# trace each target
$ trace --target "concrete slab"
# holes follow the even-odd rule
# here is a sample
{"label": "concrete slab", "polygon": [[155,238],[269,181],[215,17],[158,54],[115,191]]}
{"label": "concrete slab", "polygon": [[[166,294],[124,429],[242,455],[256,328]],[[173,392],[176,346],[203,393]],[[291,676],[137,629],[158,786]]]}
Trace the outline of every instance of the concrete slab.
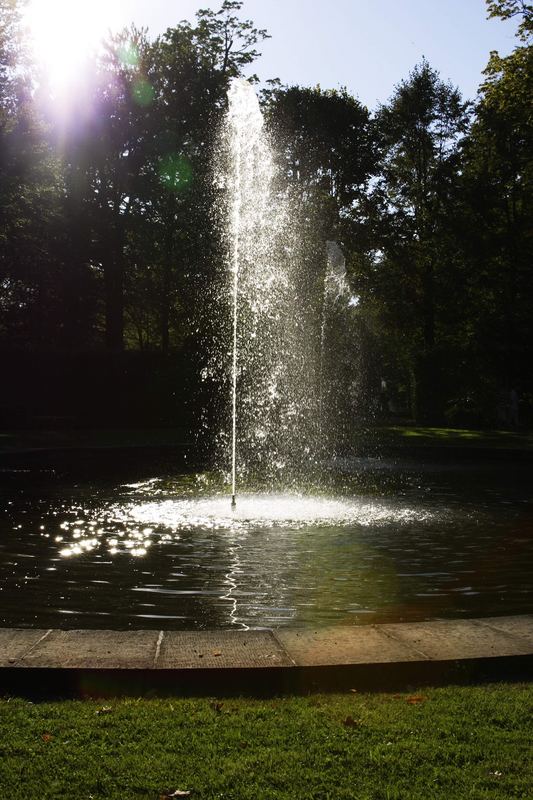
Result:
{"label": "concrete slab", "polygon": [[20,667],[59,668],[108,669],[152,669],[155,657],[158,637],[158,631],[148,631],[54,630],[18,662]]}
{"label": "concrete slab", "polygon": [[[73,693],[78,690],[79,676],[85,671],[84,682],[106,670],[109,676],[116,669],[116,690],[121,692],[126,677],[135,692],[146,691],[156,685],[174,691],[183,690],[186,685],[197,691],[219,685],[239,692],[245,683],[264,689],[265,683],[279,691],[300,691],[303,686],[336,688],[349,681],[349,685],[387,685],[450,679],[450,671],[491,677],[528,674],[533,665],[533,616],[529,616],[327,628],[314,630],[240,631],[121,631],[0,629],[0,691],[8,687],[37,686],[31,668],[48,670],[47,684],[65,693],[67,679],[71,680]],[[206,671],[211,674],[206,685]]]}
{"label": "concrete slab", "polygon": [[520,616],[510,616],[486,618],[475,620],[479,625],[485,625],[514,637],[518,637],[529,645],[531,653],[533,650],[533,615],[524,615]]}
{"label": "concrete slab", "polygon": [[168,632],[161,632],[157,657],[154,664],[157,669],[252,668],[294,666],[292,662],[270,631],[248,631]]}
{"label": "concrete slab", "polygon": [[425,660],[425,656],[421,655],[412,645],[389,637],[381,630],[382,626],[371,626],[357,627],[339,627],[306,631],[277,630],[276,636],[292,659],[300,666],[309,666],[403,662]]}
{"label": "concrete slab", "polygon": [[14,629],[0,629],[0,667],[8,667],[14,665],[26,654],[42,639],[52,632],[46,630]]}
{"label": "concrete slab", "polygon": [[483,658],[527,655],[531,653],[531,647],[524,641],[485,625],[480,625],[477,620],[458,620],[456,621],[433,621],[425,623],[393,624],[380,626],[384,633],[401,643],[415,648],[429,659],[445,661],[459,659]]}

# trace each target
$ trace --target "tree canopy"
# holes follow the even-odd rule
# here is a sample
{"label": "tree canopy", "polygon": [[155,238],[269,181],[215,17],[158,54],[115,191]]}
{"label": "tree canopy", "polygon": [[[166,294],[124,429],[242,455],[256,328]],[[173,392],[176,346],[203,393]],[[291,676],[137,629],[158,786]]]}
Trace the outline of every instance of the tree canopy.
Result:
{"label": "tree canopy", "polygon": [[[477,99],[466,99],[424,59],[399,81],[391,97],[372,112],[347,91],[267,83],[261,98],[278,161],[280,189],[292,193],[308,243],[308,275],[320,294],[326,241],[338,240],[346,256],[350,305],[340,323],[356,334],[343,339],[347,362],[356,363],[368,410],[402,410],[418,419],[495,424],[498,395],[514,386],[533,407],[533,387],[528,366],[533,355],[532,138],[533,55],[531,45],[533,6],[525,0],[487,0],[488,17],[517,21],[517,47],[506,57],[490,52]],[[27,53],[21,24],[22,0],[0,0],[0,351],[4,353],[158,353],[167,358],[189,358],[199,372],[201,343],[211,322],[204,312],[205,299],[220,263],[219,234],[213,212],[218,190],[213,176],[218,154],[216,134],[224,113],[230,79],[249,74],[269,33],[242,16],[242,2],[225,0],[218,10],[199,10],[194,22],[182,21],[153,40],[134,25],[110,37],[92,64],[90,79],[59,113],[53,93]]]}

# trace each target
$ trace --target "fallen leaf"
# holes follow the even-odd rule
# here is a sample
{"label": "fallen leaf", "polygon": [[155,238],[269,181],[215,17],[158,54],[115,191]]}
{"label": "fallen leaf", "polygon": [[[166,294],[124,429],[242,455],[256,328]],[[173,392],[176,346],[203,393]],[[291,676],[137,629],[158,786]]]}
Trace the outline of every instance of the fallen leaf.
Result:
{"label": "fallen leaf", "polygon": [[417,695],[413,695],[406,698],[406,702],[409,704],[420,704],[426,701],[426,697]]}
{"label": "fallen leaf", "polygon": [[100,715],[112,713],[113,709],[109,706],[104,706],[99,709],[96,712],[97,715]]}
{"label": "fallen leaf", "polygon": [[47,743],[53,739],[53,735],[48,733],[44,733],[42,736],[42,740],[46,743]]}
{"label": "fallen leaf", "polygon": [[357,727],[360,725],[360,721],[356,720],[351,716],[349,714],[343,721],[343,725],[347,727]]}

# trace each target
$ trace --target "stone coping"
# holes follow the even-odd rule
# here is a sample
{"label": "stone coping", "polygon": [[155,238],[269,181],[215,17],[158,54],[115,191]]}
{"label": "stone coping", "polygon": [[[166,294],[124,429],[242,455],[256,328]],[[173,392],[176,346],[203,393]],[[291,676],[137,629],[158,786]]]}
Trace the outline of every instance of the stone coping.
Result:
{"label": "stone coping", "polygon": [[406,669],[439,663],[489,661],[512,657],[520,659],[533,658],[533,614],[465,620],[444,620],[424,622],[310,629],[191,631],[142,631],[0,629],[0,672],[19,673],[38,670],[75,671],[147,671],[154,674],[165,671],[189,672],[200,671],[205,672],[271,670],[334,667],[360,667],[368,670],[403,665]]}

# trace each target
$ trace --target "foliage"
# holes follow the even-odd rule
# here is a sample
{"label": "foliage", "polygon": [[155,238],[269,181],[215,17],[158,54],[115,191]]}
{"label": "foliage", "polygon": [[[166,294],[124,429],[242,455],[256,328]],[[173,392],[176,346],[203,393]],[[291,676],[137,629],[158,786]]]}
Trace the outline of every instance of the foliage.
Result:
{"label": "foliage", "polygon": [[57,290],[55,279],[61,254],[57,243],[61,237],[60,198],[63,185],[60,166],[54,157],[46,137],[46,126],[32,99],[30,70],[21,30],[22,3],[17,0],[3,0],[0,4],[0,302],[0,343],[10,342],[11,346],[28,342],[39,349],[44,334],[57,315]]}
{"label": "foliage", "polygon": [[[344,89],[328,90],[268,82],[260,95],[280,165],[278,191],[292,195],[293,221],[303,232],[309,301],[322,313],[326,240],[339,241],[346,255],[351,305],[337,317],[335,347],[342,349],[344,378],[334,390],[345,394],[347,419],[363,394],[366,408],[383,414],[407,407],[416,419],[483,425],[494,423],[501,393],[517,387],[522,398],[533,395],[528,366],[533,355],[532,290],[532,95],[531,4],[525,0],[487,0],[488,17],[517,20],[517,48],[506,57],[491,53],[476,103],[471,105],[424,60],[399,82],[390,100],[372,113]],[[241,16],[242,2],[224,0],[218,10],[200,9],[193,23],[183,21],[154,40],[133,26],[111,37],[93,65],[92,74],[61,113],[44,78],[37,74],[26,51],[21,22],[22,0],[0,0],[0,347],[5,350],[120,351],[124,349],[187,354],[200,366],[202,345],[214,324],[205,307],[221,257],[213,211],[218,198],[212,167],[221,156],[215,144],[230,80],[250,70],[268,33]]]}
{"label": "foliage", "polygon": [[[533,178],[533,142],[530,98],[533,92],[533,51],[530,45],[521,45],[504,59],[494,52],[490,56],[476,106],[476,115],[464,148],[463,166],[464,216],[470,233],[464,236],[466,258],[470,266],[469,281],[471,327],[470,350],[476,357],[479,373],[493,376],[492,395],[515,386],[523,393],[528,389],[525,375],[533,341],[533,330],[530,313],[533,284],[532,258]],[[469,392],[474,395],[481,382],[470,378]],[[518,3],[505,3],[502,14],[513,10]]]}
{"label": "foliage", "polygon": [[362,311],[367,304],[377,320],[382,335],[394,337],[393,349],[409,379],[412,411],[415,416],[435,414],[434,401],[438,401],[434,370],[438,351],[447,335],[449,292],[457,287],[457,276],[451,277],[455,258],[451,214],[455,197],[459,160],[458,144],[467,127],[467,107],[456,89],[443,82],[427,62],[423,61],[412,72],[407,80],[400,83],[389,103],[378,110],[376,121],[381,157],[378,175],[369,197],[368,248],[354,259],[353,273],[356,291],[362,298]]}
{"label": "foliage", "polygon": [[487,9],[489,18],[493,18],[497,17],[506,20],[519,17],[518,35],[521,40],[525,42],[530,38],[533,31],[533,5],[525,0],[487,0]]}
{"label": "foliage", "polygon": [[289,180],[298,185],[300,194],[312,201],[313,191],[330,197],[336,213],[332,225],[338,224],[338,217],[353,205],[362,194],[375,164],[374,153],[368,110],[364,107],[344,89],[324,91],[318,87],[312,89],[295,86],[277,88],[270,94],[267,108],[276,143],[280,152],[282,164]]}

